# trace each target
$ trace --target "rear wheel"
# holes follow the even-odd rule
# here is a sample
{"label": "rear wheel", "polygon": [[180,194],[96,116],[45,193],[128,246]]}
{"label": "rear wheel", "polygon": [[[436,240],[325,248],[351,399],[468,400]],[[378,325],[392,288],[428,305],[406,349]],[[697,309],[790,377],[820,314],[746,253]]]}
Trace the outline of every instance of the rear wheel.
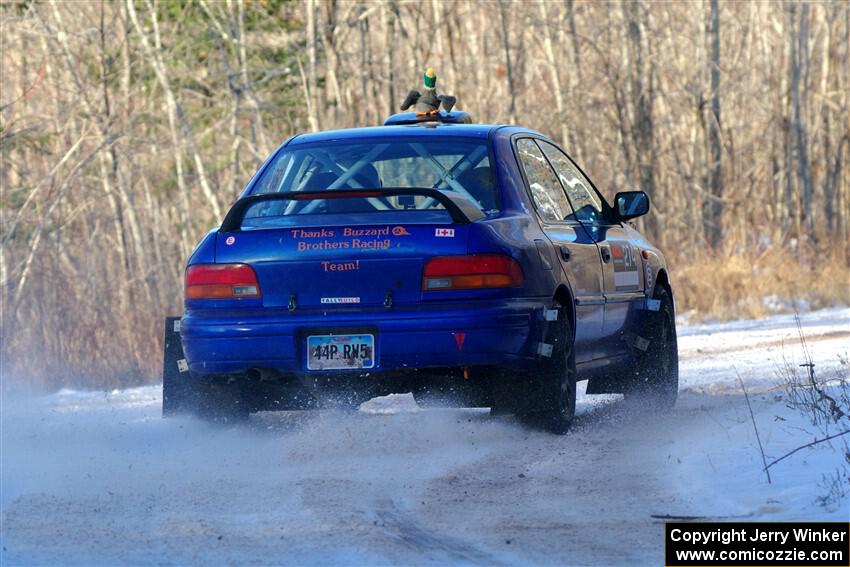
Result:
{"label": "rear wheel", "polygon": [[572,327],[565,311],[561,309],[557,322],[552,322],[547,337],[548,343],[552,345],[552,353],[550,357],[542,359],[537,368],[528,378],[532,407],[521,415],[534,425],[556,434],[566,434],[570,428],[575,415],[576,403],[576,363]]}
{"label": "rear wheel", "polygon": [[216,378],[199,378],[186,371],[180,371],[179,363],[184,357],[180,335],[174,323],[181,319],[177,317],[168,317],[165,322],[162,400],[162,417],[172,417],[178,415],[189,415],[216,422],[236,422],[246,420],[250,413],[250,409],[246,403],[244,394],[239,387],[239,383],[226,377]]}
{"label": "rear wheel", "polygon": [[678,356],[674,309],[671,296],[665,288],[658,287],[653,298],[661,302],[659,311],[651,313],[646,330],[646,338],[650,341],[647,350],[640,355],[634,374],[631,376],[625,392],[626,398],[638,398],[649,403],[650,407],[661,410],[671,409],[676,402],[678,391]]}
{"label": "rear wheel", "polygon": [[237,383],[230,383],[227,377],[206,377],[200,378],[185,372],[164,377],[163,386],[163,417],[171,417],[179,415],[188,415],[216,423],[237,423],[247,420],[252,410]]}
{"label": "rear wheel", "polygon": [[197,402],[194,414],[203,419],[219,423],[237,423],[245,421],[250,417],[251,408],[247,401],[247,397],[241,390],[239,379],[226,377],[213,377],[196,380]]}

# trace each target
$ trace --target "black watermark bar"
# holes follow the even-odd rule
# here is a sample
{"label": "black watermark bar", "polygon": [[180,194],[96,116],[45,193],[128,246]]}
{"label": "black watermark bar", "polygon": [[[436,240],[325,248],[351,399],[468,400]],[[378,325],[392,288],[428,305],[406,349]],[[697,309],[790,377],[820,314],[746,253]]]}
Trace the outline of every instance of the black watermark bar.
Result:
{"label": "black watermark bar", "polygon": [[665,566],[670,567],[700,567],[704,566],[755,567],[791,566],[806,567],[850,567],[850,523],[830,522],[667,522],[665,526]]}

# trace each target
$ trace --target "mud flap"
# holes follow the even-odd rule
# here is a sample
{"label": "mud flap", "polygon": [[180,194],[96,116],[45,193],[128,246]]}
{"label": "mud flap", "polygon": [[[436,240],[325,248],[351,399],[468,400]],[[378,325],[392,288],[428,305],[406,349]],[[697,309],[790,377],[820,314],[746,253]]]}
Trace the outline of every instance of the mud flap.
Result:
{"label": "mud flap", "polygon": [[592,395],[607,394],[624,394],[628,385],[637,374],[637,362],[650,346],[651,340],[645,337],[632,333],[626,333],[623,337],[623,341],[627,345],[632,356],[633,363],[623,366],[619,365],[613,368],[606,367],[589,373],[586,390],[586,394]]}
{"label": "mud flap", "polygon": [[[500,372],[493,390],[493,404],[491,411],[494,415],[507,414],[520,414],[548,409],[554,402],[552,395],[539,375],[540,369],[528,371],[504,371]],[[561,311],[555,308],[545,308],[540,312],[537,322],[541,331],[538,342],[532,343],[534,352],[538,359],[540,368],[551,361],[556,352],[558,339],[553,334],[562,323],[561,318]]]}
{"label": "mud flap", "polygon": [[162,405],[162,414],[166,417],[190,411],[194,392],[190,383],[191,377],[188,372],[188,365],[184,356],[180,334],[180,317],[165,317],[164,342]]}
{"label": "mud flap", "polygon": [[614,371],[609,370],[605,371],[598,371],[594,373],[588,379],[585,393],[590,395],[607,394],[622,394],[624,391],[624,385],[628,378],[626,374],[634,371],[626,367],[625,369]]}
{"label": "mud flap", "polygon": [[640,362],[648,350],[653,344],[652,329],[657,323],[662,303],[660,299],[647,299],[644,306],[646,320],[641,331],[644,335],[631,332],[622,334],[622,340],[628,348],[633,360],[628,365],[611,369],[605,368],[592,372],[588,378],[586,393],[590,395],[607,394],[625,394],[630,385],[639,377]]}

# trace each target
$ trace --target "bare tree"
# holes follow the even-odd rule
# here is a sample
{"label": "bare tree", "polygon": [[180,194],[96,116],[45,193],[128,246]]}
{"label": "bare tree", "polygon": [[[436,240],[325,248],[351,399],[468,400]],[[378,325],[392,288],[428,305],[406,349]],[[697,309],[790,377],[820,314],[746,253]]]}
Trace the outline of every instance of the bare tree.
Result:
{"label": "bare tree", "polygon": [[721,244],[723,233],[722,214],[723,202],[722,153],[720,136],[721,124],[720,85],[720,24],[718,0],[710,0],[710,97],[711,103],[708,124],[709,151],[710,159],[708,175],[710,197],[706,202],[704,223],[706,231],[706,238],[711,247],[717,248]]}
{"label": "bare tree", "polygon": [[786,3],[653,3],[641,0],[603,3],[499,0],[487,9],[475,1],[319,0],[277,3],[236,0],[177,2],[83,0],[76,2],[0,2],[0,319],[0,355],[6,372],[55,388],[71,381],[102,387],[156,380],[161,316],[180,311],[183,270],[188,253],[205,231],[219,223],[226,207],[277,143],[302,131],[377,124],[397,109],[399,94],[416,85],[428,65],[437,68],[441,89],[459,97],[458,106],[482,123],[517,122],[560,140],[604,193],[638,187],[652,194],[653,210],[644,227],[667,252],[680,308],[718,313],[724,303],[739,317],[742,305],[763,305],[740,291],[805,296],[814,306],[848,301],[846,286],[850,263],[850,4],[836,0]]}

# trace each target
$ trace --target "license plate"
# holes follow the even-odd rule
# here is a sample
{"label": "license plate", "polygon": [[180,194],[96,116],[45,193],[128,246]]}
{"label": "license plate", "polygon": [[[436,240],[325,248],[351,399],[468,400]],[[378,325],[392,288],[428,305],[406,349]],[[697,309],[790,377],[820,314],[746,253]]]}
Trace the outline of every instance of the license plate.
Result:
{"label": "license plate", "polygon": [[370,334],[355,334],[353,335],[312,335],[307,337],[308,357],[308,370],[365,369],[374,368],[374,336]]}

